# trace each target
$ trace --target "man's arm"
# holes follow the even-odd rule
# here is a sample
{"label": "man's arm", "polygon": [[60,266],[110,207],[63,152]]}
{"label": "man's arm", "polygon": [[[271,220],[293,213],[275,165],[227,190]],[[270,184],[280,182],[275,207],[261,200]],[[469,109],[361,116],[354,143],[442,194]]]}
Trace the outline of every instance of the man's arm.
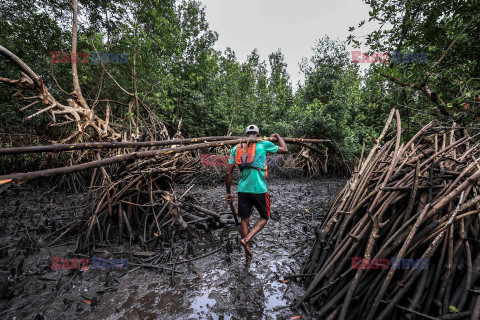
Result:
{"label": "man's arm", "polygon": [[231,194],[231,190],[232,178],[233,170],[235,166],[234,164],[228,164],[227,167],[226,172],[225,183],[227,195],[226,198],[228,203],[233,203],[233,195]]}
{"label": "man's arm", "polygon": [[276,133],[271,136],[272,137],[277,138],[279,145],[279,147],[277,153],[282,154],[287,154],[289,152],[286,144],[282,138],[281,138],[279,134]]}

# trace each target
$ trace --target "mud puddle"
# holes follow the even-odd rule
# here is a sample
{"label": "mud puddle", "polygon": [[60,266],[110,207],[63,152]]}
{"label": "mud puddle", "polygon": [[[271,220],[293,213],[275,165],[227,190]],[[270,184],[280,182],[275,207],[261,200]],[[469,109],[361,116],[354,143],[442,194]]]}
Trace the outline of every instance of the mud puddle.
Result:
{"label": "mud puddle", "polygon": [[[216,319],[289,319],[298,315],[297,311],[289,308],[295,298],[302,294],[302,287],[294,280],[284,280],[286,275],[300,273],[314,238],[314,228],[344,183],[342,179],[316,180],[295,180],[273,179],[269,182],[272,216],[266,226],[252,243],[254,258],[250,265],[245,265],[243,252],[238,244],[238,232],[235,226],[205,232],[198,235],[192,244],[195,255],[185,252],[177,257],[162,270],[142,267],[130,263],[127,270],[50,270],[50,256],[69,254],[74,244],[68,244],[42,248],[25,257],[22,274],[12,282],[11,270],[2,269],[2,283],[9,287],[0,298],[0,318],[13,319]],[[228,212],[223,184],[215,184],[211,186],[195,186],[190,192],[200,205],[218,212]],[[127,246],[98,248],[95,255],[117,252],[130,252],[136,249]],[[255,210],[251,220],[251,227],[259,216]],[[19,293],[20,283],[26,289]],[[43,203],[36,206],[44,211]],[[28,189],[19,193],[29,194]],[[8,202],[8,195],[3,200]]]}

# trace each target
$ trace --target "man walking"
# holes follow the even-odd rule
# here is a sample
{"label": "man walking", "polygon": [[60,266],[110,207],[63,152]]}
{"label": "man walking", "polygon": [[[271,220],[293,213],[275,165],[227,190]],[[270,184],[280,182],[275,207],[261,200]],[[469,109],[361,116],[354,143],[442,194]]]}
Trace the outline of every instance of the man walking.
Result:
{"label": "man walking", "polygon": [[[279,146],[277,146],[271,142],[263,140],[251,143],[242,143],[235,146],[232,150],[227,169],[225,182],[227,194],[226,198],[228,203],[233,203],[233,196],[231,192],[232,175],[234,167],[238,165],[240,169],[241,173],[240,179],[238,185],[238,215],[241,219],[240,233],[242,238],[239,242],[245,247],[246,261],[251,262],[253,255],[249,243],[254,236],[264,228],[270,216],[270,200],[267,189],[266,179],[268,175],[267,161],[266,157],[267,153],[273,154],[278,153],[283,154],[288,153],[288,149],[283,139],[276,133],[271,136],[277,138]],[[257,209],[260,215],[259,219],[251,230],[248,229],[251,213],[253,206]],[[255,125],[249,125],[246,130],[246,136],[249,138],[259,138],[259,128]]]}

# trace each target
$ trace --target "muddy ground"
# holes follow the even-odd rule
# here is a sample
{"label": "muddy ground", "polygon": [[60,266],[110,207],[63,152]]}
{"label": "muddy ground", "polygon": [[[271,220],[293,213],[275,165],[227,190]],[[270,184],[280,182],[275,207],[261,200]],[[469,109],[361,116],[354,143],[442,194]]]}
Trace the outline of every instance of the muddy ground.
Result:
{"label": "muddy ground", "polygon": [[[0,196],[0,319],[289,319],[299,315],[298,311],[289,307],[295,298],[302,294],[302,286],[294,280],[283,280],[286,275],[300,273],[314,240],[314,227],[319,224],[329,204],[346,181],[339,179],[274,179],[269,180],[272,217],[264,229],[254,240],[252,246],[254,256],[251,265],[244,264],[244,253],[240,250],[237,228],[233,226],[207,231],[191,232],[190,249],[173,255],[173,260],[152,266],[146,256],[140,264],[136,245],[127,244],[111,244],[96,248],[91,255],[73,254],[76,238],[70,237],[55,242],[56,236],[47,236],[82,216],[85,199],[84,195],[48,190],[48,187],[34,187],[28,184],[3,191]],[[90,259],[94,257],[129,259],[128,268],[116,270],[91,269],[51,270],[51,257]],[[210,185],[195,186],[189,193],[195,196],[201,206],[219,212],[228,212],[223,185],[217,182]],[[175,252],[175,244],[171,247],[167,244],[164,249]],[[254,211],[252,226],[259,214]],[[178,186],[180,191],[187,186]]]}

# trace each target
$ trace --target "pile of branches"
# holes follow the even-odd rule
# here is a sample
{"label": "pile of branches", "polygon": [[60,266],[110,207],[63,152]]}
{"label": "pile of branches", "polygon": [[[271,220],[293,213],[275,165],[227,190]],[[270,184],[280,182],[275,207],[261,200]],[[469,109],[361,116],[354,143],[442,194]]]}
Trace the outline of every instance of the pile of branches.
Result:
{"label": "pile of branches", "polygon": [[327,175],[328,171],[327,167],[328,163],[328,146],[322,150],[313,147],[309,147],[302,145],[298,153],[294,154],[292,160],[290,161],[292,169],[297,168],[301,169],[306,175],[310,176],[314,176],[322,173]]}
{"label": "pile of branches", "polygon": [[[178,153],[172,156],[164,155],[157,158],[141,159],[117,166],[114,174],[109,173],[104,167],[95,170],[92,181],[97,181],[98,185],[92,184],[90,188],[90,195],[87,210],[89,214],[88,223],[84,224],[77,243],[77,251],[91,251],[97,242],[106,243],[113,241],[122,243],[124,234],[128,237],[130,243],[135,242],[141,244],[142,249],[150,251],[158,244],[158,240],[164,238],[163,226],[176,224],[183,229],[188,228],[185,220],[191,221],[191,215],[181,216],[179,208],[179,202],[181,198],[177,199],[175,189],[176,183],[193,173],[197,160],[188,153]],[[96,174],[100,172],[100,179],[96,179]]]}
{"label": "pile of branches", "polygon": [[[317,239],[303,271],[308,288],[305,293],[297,302],[296,307],[306,307],[305,301],[318,308],[318,317],[332,319],[480,319],[480,247],[479,243],[480,223],[480,164],[477,157],[480,150],[479,134],[471,135],[464,128],[440,126],[432,122],[421,129],[408,141],[402,142],[401,122],[398,110],[393,109],[383,130],[366,159],[362,158],[355,173],[332,204],[321,227],[317,231]],[[381,143],[389,131],[394,114],[396,114],[396,129],[390,132],[396,136],[385,143]]]}
{"label": "pile of branches", "polygon": [[[151,252],[164,243],[174,243],[178,235],[189,228],[188,232],[196,227],[207,229],[212,225],[224,225],[235,222],[225,216],[194,204],[188,204],[184,201],[189,198],[188,193],[194,186],[192,182],[183,194],[178,195],[177,184],[184,181],[196,171],[199,159],[195,152],[182,152],[176,153],[160,152],[166,148],[173,149],[182,145],[198,142],[198,139],[182,139],[178,130],[174,138],[156,142],[157,146],[149,147],[149,151],[160,151],[157,156],[129,160],[108,166],[102,166],[94,169],[91,178],[86,207],[86,218],[82,221],[76,221],[69,226],[67,232],[72,231],[78,237],[75,252],[93,252],[98,245],[109,243],[123,244],[126,238],[130,244],[138,244],[141,251]],[[116,143],[124,146],[139,144],[136,148],[114,149],[116,157],[127,156],[149,143],[127,143]],[[221,137],[206,137],[205,141],[228,139]],[[111,151],[103,154],[112,155]]]}

